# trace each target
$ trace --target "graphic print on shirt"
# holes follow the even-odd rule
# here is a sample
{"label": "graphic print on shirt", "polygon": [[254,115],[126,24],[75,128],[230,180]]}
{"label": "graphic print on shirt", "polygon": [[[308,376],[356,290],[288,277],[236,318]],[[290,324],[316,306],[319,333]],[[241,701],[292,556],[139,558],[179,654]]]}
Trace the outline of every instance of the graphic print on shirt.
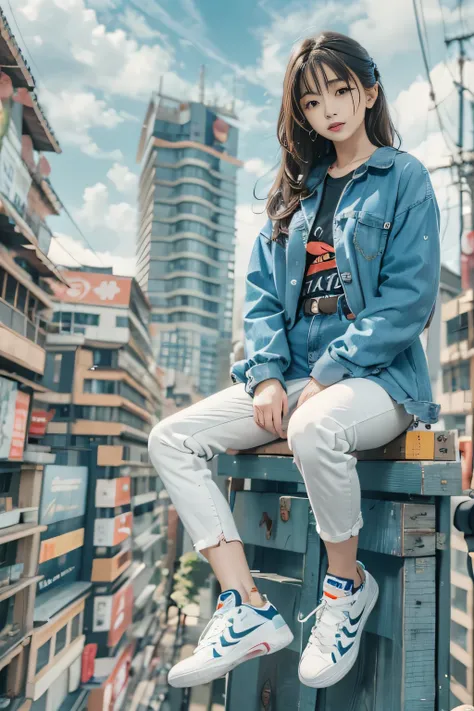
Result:
{"label": "graphic print on shirt", "polygon": [[306,246],[307,256],[307,269],[302,291],[303,298],[309,297],[330,296],[342,294],[343,290],[339,278],[336,265],[335,252],[334,247],[330,244],[321,240],[323,232],[323,228],[319,225],[315,231],[314,239],[309,241]]}
{"label": "graphic print on shirt", "polygon": [[301,292],[301,300],[310,297],[318,297],[339,296],[343,294],[343,288],[339,278],[336,265],[335,250],[333,244],[333,218],[340,196],[352,174],[349,174],[340,178],[326,178],[322,200],[311,231],[306,247],[306,269]]}

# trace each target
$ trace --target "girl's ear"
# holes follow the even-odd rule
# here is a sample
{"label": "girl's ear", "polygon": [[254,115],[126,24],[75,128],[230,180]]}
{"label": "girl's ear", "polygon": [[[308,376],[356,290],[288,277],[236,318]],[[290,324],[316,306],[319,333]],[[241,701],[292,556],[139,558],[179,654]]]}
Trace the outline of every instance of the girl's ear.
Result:
{"label": "girl's ear", "polygon": [[376,84],[370,89],[366,91],[366,102],[367,108],[372,108],[376,101],[378,97],[378,94],[379,86],[377,81]]}

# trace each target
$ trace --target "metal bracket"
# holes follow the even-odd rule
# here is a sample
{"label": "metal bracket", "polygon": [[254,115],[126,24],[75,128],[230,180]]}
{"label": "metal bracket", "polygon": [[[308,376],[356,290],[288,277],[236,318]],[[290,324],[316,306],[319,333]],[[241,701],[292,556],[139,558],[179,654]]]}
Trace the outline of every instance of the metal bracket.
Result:
{"label": "metal bracket", "polygon": [[446,541],[448,536],[444,533],[436,532],[436,549],[439,550],[447,550],[448,548]]}

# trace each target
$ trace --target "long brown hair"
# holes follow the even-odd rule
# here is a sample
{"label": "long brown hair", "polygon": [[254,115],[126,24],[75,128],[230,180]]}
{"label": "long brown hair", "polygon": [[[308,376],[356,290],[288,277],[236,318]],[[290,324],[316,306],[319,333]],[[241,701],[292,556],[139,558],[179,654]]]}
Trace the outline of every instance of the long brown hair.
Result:
{"label": "long brown hair", "polygon": [[356,41],[342,34],[325,30],[315,38],[308,38],[295,48],[290,58],[284,79],[282,100],[277,127],[277,135],[282,151],[281,163],[275,180],[270,190],[267,201],[267,214],[274,222],[272,239],[278,239],[281,232],[287,232],[290,219],[298,206],[300,198],[308,194],[306,182],[311,169],[323,158],[335,151],[332,141],[315,133],[300,108],[301,87],[308,91],[316,85],[317,93],[321,92],[316,70],[320,69],[327,87],[328,81],[323,65],[330,67],[338,78],[349,84],[351,73],[357,76],[364,88],[372,88],[377,81],[379,85],[378,97],[372,108],[365,113],[365,125],[369,140],[376,146],[392,146],[396,136],[401,143],[400,137],[391,120],[387,101],[380,78],[380,72],[366,50]]}

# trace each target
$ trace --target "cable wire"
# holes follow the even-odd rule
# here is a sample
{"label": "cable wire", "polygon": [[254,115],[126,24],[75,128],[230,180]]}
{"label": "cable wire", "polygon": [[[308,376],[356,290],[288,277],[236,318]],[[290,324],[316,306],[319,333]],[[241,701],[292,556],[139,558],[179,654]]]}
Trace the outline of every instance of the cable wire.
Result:
{"label": "cable wire", "polygon": [[[456,146],[456,141],[453,140],[446,128],[437,105],[435,90],[431,78],[429,64],[425,46],[423,39],[420,18],[417,4],[417,0],[412,0],[419,43],[426,74],[430,89],[430,97],[433,103],[438,119],[438,121],[442,136],[449,151],[452,152],[452,148],[448,144],[447,137]],[[422,0],[420,0],[420,6],[423,14],[423,7]]]}

